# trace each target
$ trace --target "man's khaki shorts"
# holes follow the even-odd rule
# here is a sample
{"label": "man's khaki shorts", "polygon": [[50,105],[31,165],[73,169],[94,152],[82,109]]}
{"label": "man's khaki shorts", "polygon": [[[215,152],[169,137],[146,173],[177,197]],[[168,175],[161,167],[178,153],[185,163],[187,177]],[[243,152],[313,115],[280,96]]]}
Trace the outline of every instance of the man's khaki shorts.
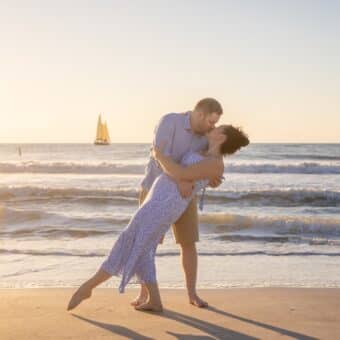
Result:
{"label": "man's khaki shorts", "polygon": [[[178,220],[173,224],[172,223],[172,228],[173,234],[177,243],[181,244],[192,243],[199,241],[198,221],[197,202],[196,195],[189,204],[187,208]],[[139,205],[142,204],[147,195],[148,191],[142,188],[139,194]],[[163,243],[164,236],[160,242]]]}

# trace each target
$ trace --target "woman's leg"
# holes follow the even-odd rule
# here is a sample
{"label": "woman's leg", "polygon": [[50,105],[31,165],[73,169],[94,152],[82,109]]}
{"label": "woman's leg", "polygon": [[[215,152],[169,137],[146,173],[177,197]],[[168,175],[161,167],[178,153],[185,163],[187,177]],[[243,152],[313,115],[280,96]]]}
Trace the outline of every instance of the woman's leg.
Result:
{"label": "woman's leg", "polygon": [[155,255],[158,243],[150,251],[148,254],[146,254],[137,271],[137,276],[141,281],[144,288],[147,291],[148,297],[147,301],[145,301],[135,306],[135,309],[140,310],[146,310],[150,311],[161,312],[163,309],[159,291],[156,276]]}
{"label": "woman's leg", "polygon": [[[102,268],[103,266],[88,280],[83,283],[73,295],[68,305],[67,310],[71,310],[80,304],[83,300],[91,297],[93,289],[113,276]],[[141,261],[140,265],[136,274],[145,290],[146,296],[146,302],[148,295],[150,299],[150,292],[154,295],[155,288],[151,287],[149,290],[148,284],[144,283],[144,280],[149,280],[152,282],[156,281],[156,272],[154,259],[157,246],[152,249],[144,256],[144,260]],[[157,297],[151,296],[153,301],[157,301]],[[117,249],[117,242],[113,248],[113,249]],[[105,264],[108,262],[107,260],[103,263]],[[112,250],[110,256],[112,256]],[[155,307],[159,307],[157,304]],[[113,262],[113,259],[110,260]]]}
{"label": "woman's leg", "polygon": [[[126,286],[134,275],[136,275],[142,261],[143,255],[153,251],[152,262],[154,265],[154,253],[161,238],[170,227],[171,222],[169,213],[173,212],[175,207],[177,213],[179,208],[183,207],[174,205],[169,211],[163,211],[163,205],[168,206],[170,198],[168,192],[164,200],[160,200],[159,195],[154,199],[150,198],[141,206],[133,216],[125,229],[119,236],[110,253],[110,254],[94,277],[84,283],[73,296],[68,307],[69,310],[75,308],[83,300],[90,297],[93,288],[113,275],[123,276],[118,290],[123,293]],[[149,294],[153,294],[152,301],[157,301],[157,291],[159,296],[157,283],[153,281],[145,280],[147,289]],[[160,180],[157,181],[161,189],[162,188]],[[167,181],[167,177],[158,177],[161,178]],[[156,194],[160,193],[155,190]]]}
{"label": "woman's leg", "polygon": [[128,236],[128,231],[125,229],[119,236],[112,248],[109,256],[103,263],[95,275],[81,285],[78,289],[73,295],[68,305],[67,311],[73,309],[81,303],[85,299],[90,298],[92,293],[92,289],[98,286],[98,285],[112,277],[113,274],[119,271],[122,264],[124,260],[123,255],[123,249],[128,247],[130,239]]}
{"label": "woman's leg", "polygon": [[137,297],[133,300],[132,300],[130,304],[133,306],[137,306],[147,301],[148,297],[148,290],[145,284],[143,283],[141,283],[140,286],[140,290]]}
{"label": "woman's leg", "polygon": [[[148,290],[145,284],[141,282],[140,286],[140,290],[137,296],[134,300],[131,301],[131,305],[133,306],[137,306],[147,301],[148,297]],[[139,205],[140,207],[143,203],[148,193],[147,189],[141,188],[139,194]]]}
{"label": "woman's leg", "polygon": [[136,310],[140,310],[142,311],[144,310],[149,311],[162,312],[163,310],[159,291],[157,283],[145,283],[145,286],[148,291],[149,297],[148,301],[141,304],[135,307]]}
{"label": "woman's leg", "polygon": [[95,275],[81,285],[78,289],[73,295],[68,305],[67,310],[71,310],[75,308],[77,306],[85,299],[90,298],[92,293],[92,289],[93,289],[103,282],[107,280],[112,276],[108,273],[101,269],[99,269]]}
{"label": "woman's leg", "polygon": [[[131,303],[132,306],[137,306],[147,301],[149,296],[148,289],[145,283],[146,270],[150,265],[151,260],[152,262],[152,254],[151,252],[148,254],[146,254],[142,257],[144,258],[141,262],[139,266],[136,270],[136,276],[138,280],[140,283],[140,290],[139,294]],[[155,274],[155,270],[154,268],[154,272]],[[155,266],[154,263],[153,266]]]}

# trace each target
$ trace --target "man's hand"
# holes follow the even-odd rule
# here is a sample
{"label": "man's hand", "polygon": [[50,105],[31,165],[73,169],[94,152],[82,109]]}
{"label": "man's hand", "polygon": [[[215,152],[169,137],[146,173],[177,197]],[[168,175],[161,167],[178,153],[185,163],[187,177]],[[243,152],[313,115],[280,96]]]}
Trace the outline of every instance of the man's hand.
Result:
{"label": "man's hand", "polygon": [[194,186],[194,182],[190,181],[176,181],[177,183],[178,188],[180,193],[183,198],[187,198],[188,197],[192,194]]}
{"label": "man's hand", "polygon": [[220,177],[216,177],[216,178],[210,180],[209,182],[209,186],[213,188],[215,188],[219,186],[222,182],[222,179]]}

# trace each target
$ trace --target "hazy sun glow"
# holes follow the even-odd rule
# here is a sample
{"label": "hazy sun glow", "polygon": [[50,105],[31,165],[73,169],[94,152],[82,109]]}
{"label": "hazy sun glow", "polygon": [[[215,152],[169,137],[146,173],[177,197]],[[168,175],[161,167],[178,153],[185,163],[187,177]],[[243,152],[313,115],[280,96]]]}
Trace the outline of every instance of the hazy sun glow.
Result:
{"label": "hazy sun glow", "polygon": [[20,2],[2,1],[0,5],[0,97],[0,143],[49,142],[94,142],[98,114],[103,111],[103,118],[107,120],[112,142],[150,142],[155,124],[160,116],[168,112],[179,112],[191,109],[200,98],[209,96],[217,98],[226,110],[220,123],[230,123],[243,126],[255,142],[340,142],[340,3],[333,1],[214,1],[210,2],[192,1],[172,1],[171,5],[157,1],[122,2],[118,1],[101,1],[86,5],[80,1],[59,1],[54,3],[43,1],[24,1]]}

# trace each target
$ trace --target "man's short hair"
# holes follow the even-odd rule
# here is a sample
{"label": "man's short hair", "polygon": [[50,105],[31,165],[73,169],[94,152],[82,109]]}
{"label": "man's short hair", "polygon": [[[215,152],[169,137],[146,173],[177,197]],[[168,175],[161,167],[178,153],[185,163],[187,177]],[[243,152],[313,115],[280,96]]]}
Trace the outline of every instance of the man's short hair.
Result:
{"label": "man's short hair", "polygon": [[201,99],[196,105],[194,110],[201,111],[207,114],[209,113],[213,113],[214,112],[219,114],[220,116],[223,112],[223,110],[221,105],[216,99],[212,98],[203,98],[205,99]]}

